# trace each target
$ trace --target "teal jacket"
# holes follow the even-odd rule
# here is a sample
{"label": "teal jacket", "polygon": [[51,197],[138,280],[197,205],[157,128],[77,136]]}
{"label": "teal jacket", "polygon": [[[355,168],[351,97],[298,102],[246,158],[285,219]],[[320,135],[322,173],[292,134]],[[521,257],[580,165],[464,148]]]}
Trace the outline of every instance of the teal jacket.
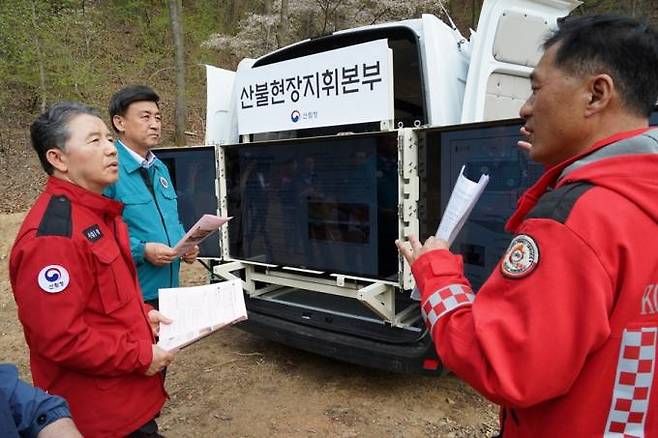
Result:
{"label": "teal jacket", "polygon": [[153,195],[149,189],[140,171],[140,165],[118,139],[115,144],[118,152],[119,166],[119,180],[107,188],[104,193],[107,197],[120,201],[124,204],[123,217],[129,229],[132,256],[135,262],[144,300],[152,300],[158,298],[158,288],[178,287],[180,263],[179,259],[168,265],[158,268],[144,259],[144,245],[148,242],[158,242],[172,247],[184,236],[184,229],[179,219],[176,193],[168,170],[162,161],[156,158],[153,164],[148,170],[148,176],[152,184]]}

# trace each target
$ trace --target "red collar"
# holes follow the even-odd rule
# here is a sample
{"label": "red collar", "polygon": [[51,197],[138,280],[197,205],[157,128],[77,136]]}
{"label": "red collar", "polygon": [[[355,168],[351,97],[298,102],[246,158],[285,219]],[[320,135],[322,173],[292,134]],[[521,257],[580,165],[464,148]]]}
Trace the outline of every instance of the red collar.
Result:
{"label": "red collar", "polygon": [[65,195],[70,201],[113,217],[121,215],[123,208],[123,204],[69,182],[60,178],[50,176],[47,181],[44,191],[52,195]]}
{"label": "red collar", "polygon": [[517,209],[507,222],[505,227],[506,231],[513,233],[522,222],[525,217],[549,187],[553,187],[564,169],[574,162],[589,154],[610,144],[642,134],[652,128],[647,127],[634,130],[621,132],[599,141],[581,153],[551,167],[541,176],[539,180],[522,195],[517,204]]}

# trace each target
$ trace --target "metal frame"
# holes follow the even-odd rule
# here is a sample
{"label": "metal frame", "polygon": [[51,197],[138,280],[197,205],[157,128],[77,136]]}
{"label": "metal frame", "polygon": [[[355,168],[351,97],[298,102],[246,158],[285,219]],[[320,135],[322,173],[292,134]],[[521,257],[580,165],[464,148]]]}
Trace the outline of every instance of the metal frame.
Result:
{"label": "metal frame", "polygon": [[[398,217],[398,237],[401,242],[405,242],[410,235],[418,235],[419,231],[418,210],[419,189],[418,166],[418,138],[414,130],[410,128],[399,128],[398,133],[398,149],[399,177],[398,188],[399,192]],[[399,275],[400,287],[404,290],[409,290],[415,288],[415,283],[409,264],[400,255],[399,260]]]}
{"label": "metal frame", "polygon": [[[318,271],[309,271],[293,267],[284,267],[231,258],[229,251],[228,232],[222,228],[221,241],[223,263],[214,267],[214,273],[227,280],[240,279],[244,290],[251,298],[272,296],[285,287],[302,289],[355,299],[362,303],[386,323],[396,327],[410,327],[417,319],[417,305],[412,304],[398,312],[396,308],[395,294],[414,287],[413,278],[408,264],[400,256],[398,282],[391,282],[332,273],[329,277],[318,275]],[[411,234],[418,234],[417,206],[418,202],[417,138],[412,128],[399,128],[398,133],[398,206],[399,210],[398,237],[403,240]],[[218,197],[220,215],[227,216],[227,191],[225,177],[225,155],[223,145],[217,145],[217,155]],[[383,131],[392,131],[393,124],[391,120],[379,122]],[[258,283],[266,286],[257,287]]]}
{"label": "metal frame", "polygon": [[[350,279],[345,281],[342,275],[336,278],[343,278],[343,283],[339,287],[338,282],[328,278],[314,277],[282,271],[274,267],[255,264],[251,262],[239,261],[231,261],[214,267],[215,274],[227,280],[240,279],[245,292],[252,298],[272,296],[285,287],[302,289],[355,299],[362,303],[387,323],[395,327],[410,327],[418,318],[416,305],[411,305],[396,314],[395,295],[398,291],[397,286],[385,282],[371,281],[368,285]],[[267,285],[257,289],[256,282]],[[242,271],[242,277],[238,272]]]}
{"label": "metal frame", "polygon": [[[216,145],[216,182],[219,216],[224,217],[228,217],[228,206],[226,181],[225,154],[222,145]],[[224,227],[220,227],[220,252],[221,256],[220,261],[225,260],[229,258],[229,241],[228,230]]]}

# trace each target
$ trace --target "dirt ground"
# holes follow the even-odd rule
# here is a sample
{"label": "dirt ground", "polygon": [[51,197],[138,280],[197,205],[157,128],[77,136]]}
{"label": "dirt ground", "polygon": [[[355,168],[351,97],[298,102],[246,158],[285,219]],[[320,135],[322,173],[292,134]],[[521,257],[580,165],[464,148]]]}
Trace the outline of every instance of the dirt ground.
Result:
{"label": "dirt ground", "polygon": [[[169,437],[424,437],[484,437],[494,435],[497,429],[497,410],[453,376],[442,377],[406,376],[371,370],[289,348],[231,327],[223,330],[180,352],[168,372],[166,386],[171,398],[162,413],[159,423],[163,433]],[[11,292],[8,274],[8,260],[10,248],[24,213],[0,214],[0,361],[16,363],[23,378],[30,380],[27,350]],[[205,279],[204,269],[197,264],[183,269],[183,282],[188,285],[204,283]]]}

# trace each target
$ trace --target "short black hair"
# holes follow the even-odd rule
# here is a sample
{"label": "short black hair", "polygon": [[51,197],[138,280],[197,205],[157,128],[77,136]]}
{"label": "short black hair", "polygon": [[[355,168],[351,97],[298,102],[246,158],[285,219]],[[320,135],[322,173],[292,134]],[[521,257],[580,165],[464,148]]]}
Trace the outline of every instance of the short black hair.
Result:
{"label": "short black hair", "polygon": [[43,168],[48,175],[52,175],[54,170],[53,166],[49,163],[46,157],[47,151],[54,148],[65,150],[66,143],[70,137],[70,132],[68,126],[69,122],[77,115],[86,114],[94,116],[102,119],[100,112],[94,108],[84,104],[76,102],[68,102],[64,101],[55,104],[46,111],[37,117],[31,125],[30,130],[32,145],[36,152]]}
{"label": "short black hair", "polygon": [[545,50],[557,44],[555,63],[557,67],[575,75],[596,74],[605,73],[610,75],[626,109],[634,114],[649,117],[658,99],[658,33],[646,23],[632,18],[606,14],[585,16],[571,16],[558,20],[558,29],[544,43]]}
{"label": "short black hair", "polygon": [[149,101],[153,102],[158,106],[160,98],[158,94],[150,87],[143,85],[132,85],[123,88],[113,94],[110,100],[108,111],[110,116],[110,123],[115,132],[119,132],[116,128],[113,122],[114,115],[124,116],[130,104],[140,101]]}

